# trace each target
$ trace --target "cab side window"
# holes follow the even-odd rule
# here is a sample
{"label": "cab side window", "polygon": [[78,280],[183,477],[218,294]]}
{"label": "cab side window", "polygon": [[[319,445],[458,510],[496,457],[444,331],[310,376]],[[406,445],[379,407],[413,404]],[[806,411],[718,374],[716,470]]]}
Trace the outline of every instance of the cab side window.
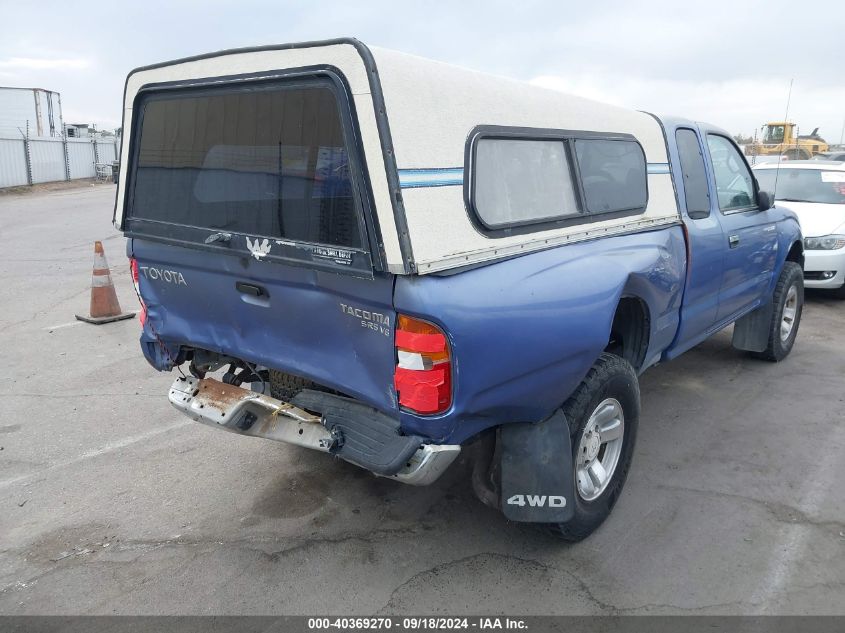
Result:
{"label": "cab side window", "polygon": [[699,219],[708,216],[710,212],[710,199],[704,161],[697,134],[693,130],[685,128],[679,128],[676,132],[676,139],[683,176],[683,182],[687,212],[690,217]]}
{"label": "cab side window", "polygon": [[754,207],[754,182],[751,174],[742,157],[733,143],[723,136],[707,134],[707,142],[715,177],[718,200],[720,210],[724,212],[746,209]]}

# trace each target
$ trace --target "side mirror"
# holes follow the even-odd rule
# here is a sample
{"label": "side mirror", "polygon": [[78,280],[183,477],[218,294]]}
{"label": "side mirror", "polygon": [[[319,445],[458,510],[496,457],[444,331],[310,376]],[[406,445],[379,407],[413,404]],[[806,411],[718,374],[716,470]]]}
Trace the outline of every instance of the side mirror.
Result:
{"label": "side mirror", "polygon": [[758,207],[760,211],[765,211],[772,208],[774,205],[774,195],[768,191],[760,190],[757,194],[757,201]]}

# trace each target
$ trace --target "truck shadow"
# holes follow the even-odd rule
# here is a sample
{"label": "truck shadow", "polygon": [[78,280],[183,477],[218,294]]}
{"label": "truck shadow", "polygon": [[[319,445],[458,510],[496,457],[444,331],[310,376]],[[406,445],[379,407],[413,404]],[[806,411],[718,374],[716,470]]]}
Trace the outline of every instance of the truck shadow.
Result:
{"label": "truck shadow", "polygon": [[[256,525],[277,520],[303,520],[313,534],[325,537],[341,534],[373,534],[386,531],[414,534],[416,543],[433,546],[445,539],[482,542],[498,551],[515,552],[554,550],[568,546],[538,525],[511,523],[497,510],[484,505],[475,495],[471,483],[472,464],[468,455],[462,455],[435,484],[425,487],[415,487],[375,476],[347,462],[304,450],[288,449],[285,457],[289,464],[283,473],[267,480],[252,501],[252,517],[248,523]],[[651,472],[669,473],[688,467],[681,463],[673,440],[666,439],[708,425],[713,401],[736,414],[754,403],[771,396],[770,379],[797,370],[819,343],[814,331],[834,323],[845,302],[825,292],[808,290],[804,319],[815,324],[800,336],[794,353],[785,363],[769,364],[731,347],[731,328],[726,329],[669,364],[657,366],[640,377],[643,407],[635,458],[625,491],[607,524],[583,544],[590,548],[602,540],[603,531],[617,532],[621,513],[643,514],[641,506],[643,487],[650,487]]]}
{"label": "truck shadow", "polygon": [[246,524],[257,525],[278,520],[305,519],[310,532],[321,538],[345,538],[353,533],[366,540],[380,533],[398,533],[413,534],[417,547],[426,544],[432,547],[450,536],[458,541],[495,543],[495,549],[507,551],[550,546],[559,547],[562,543],[538,526],[510,522],[497,510],[484,505],[475,495],[471,482],[472,464],[470,458],[462,455],[435,483],[424,487],[415,487],[377,476],[346,462],[308,451],[291,452],[293,459],[292,470],[279,475],[267,483],[252,501],[252,515]]}
{"label": "truck shadow", "polygon": [[833,292],[825,290],[806,288],[805,291],[805,302],[833,307],[841,306],[845,306],[845,298],[840,298]]}

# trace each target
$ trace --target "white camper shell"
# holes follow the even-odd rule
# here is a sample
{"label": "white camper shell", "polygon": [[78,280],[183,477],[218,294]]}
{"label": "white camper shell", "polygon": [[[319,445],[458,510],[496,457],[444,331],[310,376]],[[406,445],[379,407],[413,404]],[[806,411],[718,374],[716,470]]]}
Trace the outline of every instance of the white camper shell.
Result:
{"label": "white camper shell", "polygon": [[[129,166],[135,130],[132,110],[140,93],[178,86],[215,86],[309,74],[327,74],[340,79],[347,90],[379,238],[377,260],[385,271],[400,274],[424,274],[467,266],[563,244],[676,223],[680,220],[661,124],[653,116],[405,54],[365,46],[351,39],[225,51],[136,69],[126,78],[121,165]],[[633,141],[641,150],[644,183],[637,183],[636,169],[627,174],[643,192],[643,200],[626,208],[590,207],[584,163],[577,147],[581,139]],[[491,207],[496,220],[490,223],[475,209],[476,204],[497,205],[510,196],[507,179],[498,177],[503,165],[523,169],[520,182],[529,183],[531,190],[512,194],[516,205],[532,199],[554,207],[527,218],[520,209]],[[114,224],[122,228],[126,211],[128,169],[121,169]],[[516,146],[485,141],[525,140],[510,159],[507,152]],[[549,142],[569,148],[562,152],[549,148]],[[262,241],[271,252],[280,242]],[[556,178],[559,167],[568,171],[565,178]],[[513,222],[507,221],[509,213],[520,216]],[[478,147],[484,148],[484,159],[479,158]]]}

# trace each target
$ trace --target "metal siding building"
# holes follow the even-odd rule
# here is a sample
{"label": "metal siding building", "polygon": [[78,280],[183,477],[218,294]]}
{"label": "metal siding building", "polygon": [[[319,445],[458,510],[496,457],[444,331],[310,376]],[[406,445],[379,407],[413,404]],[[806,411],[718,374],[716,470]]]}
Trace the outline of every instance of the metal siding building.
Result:
{"label": "metal siding building", "polygon": [[25,134],[28,122],[30,137],[61,137],[63,125],[60,96],[58,92],[35,88],[0,87],[0,137],[11,138],[20,138]]}
{"label": "metal siding building", "polygon": [[88,133],[88,124],[78,124],[72,127],[76,135],[84,131],[83,138],[63,136],[65,129],[62,117],[60,95],[56,92],[40,89],[0,87],[0,188],[19,186],[81,178],[93,178],[97,176],[104,177],[104,172],[111,174],[111,165],[118,153],[119,137]]}

